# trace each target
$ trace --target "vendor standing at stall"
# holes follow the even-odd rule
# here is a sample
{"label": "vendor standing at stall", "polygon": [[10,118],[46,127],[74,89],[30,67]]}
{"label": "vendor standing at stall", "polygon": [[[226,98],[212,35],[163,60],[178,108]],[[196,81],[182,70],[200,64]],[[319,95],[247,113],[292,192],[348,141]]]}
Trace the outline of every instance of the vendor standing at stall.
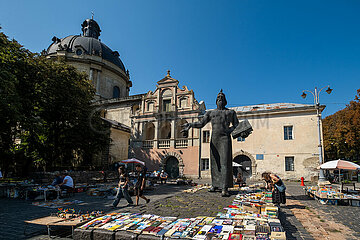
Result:
{"label": "vendor standing at stall", "polygon": [[124,166],[119,166],[118,169],[119,173],[119,177],[118,190],[114,201],[113,204],[114,207],[118,207],[117,206],[122,197],[124,197],[127,201],[130,206],[131,204],[132,206],[133,202],[128,192],[128,186],[129,182],[130,182],[128,173],[126,171]]}
{"label": "vendor standing at stall", "polygon": [[264,172],[263,174],[262,172],[262,177],[266,184],[266,189],[271,190],[272,192],[272,202],[277,205],[284,204],[286,203],[286,199],[285,192],[286,188],[283,182],[280,177],[272,173],[268,172]]}
{"label": "vendor standing at stall", "polygon": [[150,201],[150,199],[146,198],[143,194],[143,189],[144,191],[146,181],[145,176],[146,172],[142,169],[142,166],[138,164],[137,166],[136,164],[137,177],[137,181],[135,185],[136,202],[136,206],[138,206],[139,201],[139,197],[140,198],[144,199],[148,204]]}

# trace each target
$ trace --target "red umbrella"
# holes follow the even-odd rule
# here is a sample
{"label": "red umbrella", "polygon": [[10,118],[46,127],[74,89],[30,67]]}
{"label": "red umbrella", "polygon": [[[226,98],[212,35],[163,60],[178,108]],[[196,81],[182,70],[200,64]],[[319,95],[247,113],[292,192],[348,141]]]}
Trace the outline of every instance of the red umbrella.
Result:
{"label": "red umbrella", "polygon": [[135,158],[133,158],[129,159],[120,161],[123,163],[127,163],[125,164],[130,163],[136,163],[141,164],[145,166],[145,162],[139,160]]}

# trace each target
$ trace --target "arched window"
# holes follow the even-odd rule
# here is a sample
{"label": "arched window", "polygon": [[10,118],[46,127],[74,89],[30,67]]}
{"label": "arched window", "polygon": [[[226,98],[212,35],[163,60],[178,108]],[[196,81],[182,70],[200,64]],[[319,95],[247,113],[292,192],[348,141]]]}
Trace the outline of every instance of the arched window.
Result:
{"label": "arched window", "polygon": [[143,130],[143,136],[145,140],[153,140],[155,135],[155,127],[153,123],[149,122],[148,121],[145,125],[145,126]]}
{"label": "arched window", "polygon": [[171,102],[172,92],[170,89],[165,89],[162,93],[162,99],[163,97],[162,104],[162,111],[167,112],[173,111],[172,110]]}
{"label": "arched window", "polygon": [[120,88],[117,86],[116,85],[113,89],[113,98],[119,98],[120,96]]}

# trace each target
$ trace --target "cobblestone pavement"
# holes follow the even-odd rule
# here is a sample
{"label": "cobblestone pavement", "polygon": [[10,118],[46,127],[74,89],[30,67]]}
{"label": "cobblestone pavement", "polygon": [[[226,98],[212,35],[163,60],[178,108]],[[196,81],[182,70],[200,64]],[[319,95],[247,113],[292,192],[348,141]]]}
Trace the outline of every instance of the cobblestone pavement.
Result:
{"label": "cobblestone pavement", "polygon": [[303,187],[299,186],[299,183],[287,183],[287,193],[291,194],[290,198],[297,200],[307,208],[312,208],[317,209],[324,213],[325,216],[319,216],[325,220],[330,219],[338,223],[340,223],[348,227],[353,230],[356,234],[355,235],[357,239],[360,239],[360,223],[359,219],[360,213],[360,207],[346,206],[327,205],[323,205],[317,201],[305,196],[304,192]]}
{"label": "cobblestone pavement", "polygon": [[207,189],[202,189],[195,193],[186,193],[184,192],[155,201],[150,204],[139,206],[141,207],[135,207],[130,211],[133,212],[150,213],[162,216],[173,216],[181,218],[203,216],[216,216],[218,212],[223,210],[223,208],[231,204],[236,194],[234,191],[231,196],[223,198],[220,192],[214,192],[210,193]]}
{"label": "cobblestone pavement", "polygon": [[[46,227],[44,226],[29,224],[27,226],[24,221],[38,218],[48,216],[52,213],[56,212],[56,209],[35,206],[29,201],[18,199],[0,198],[0,239],[48,239],[46,233]],[[118,208],[114,209],[111,204],[113,200],[107,199],[103,197],[89,196],[84,193],[76,193],[71,199],[81,200],[85,203],[66,206],[66,208],[72,208],[84,211],[101,210],[105,212],[122,211],[128,211],[132,207],[127,207],[127,203],[125,199],[121,199]],[[160,185],[153,191],[146,191],[145,193],[151,200],[155,202],[160,199],[168,197],[180,192],[185,189],[189,188],[188,186],[168,185]],[[59,232],[54,229],[54,235],[63,237],[68,236],[72,233],[70,231],[63,231]],[[26,227],[26,236],[24,233],[25,225]],[[134,202],[136,197],[132,197]],[[140,202],[140,206],[144,202]]]}

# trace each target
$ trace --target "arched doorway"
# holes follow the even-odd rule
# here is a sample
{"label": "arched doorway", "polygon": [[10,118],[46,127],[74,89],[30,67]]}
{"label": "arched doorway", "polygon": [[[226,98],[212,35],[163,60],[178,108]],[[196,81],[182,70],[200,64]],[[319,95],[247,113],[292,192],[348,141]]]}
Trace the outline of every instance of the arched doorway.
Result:
{"label": "arched doorway", "polygon": [[170,156],[166,161],[165,167],[165,171],[169,176],[171,178],[178,178],[179,176],[179,162],[176,157]]}
{"label": "arched doorway", "polygon": [[235,176],[236,176],[238,172],[242,173],[242,176],[246,178],[250,178],[252,175],[252,164],[251,160],[248,156],[244,155],[237,155],[233,160],[233,162],[236,164],[232,164],[237,166],[233,166],[233,172]]}

